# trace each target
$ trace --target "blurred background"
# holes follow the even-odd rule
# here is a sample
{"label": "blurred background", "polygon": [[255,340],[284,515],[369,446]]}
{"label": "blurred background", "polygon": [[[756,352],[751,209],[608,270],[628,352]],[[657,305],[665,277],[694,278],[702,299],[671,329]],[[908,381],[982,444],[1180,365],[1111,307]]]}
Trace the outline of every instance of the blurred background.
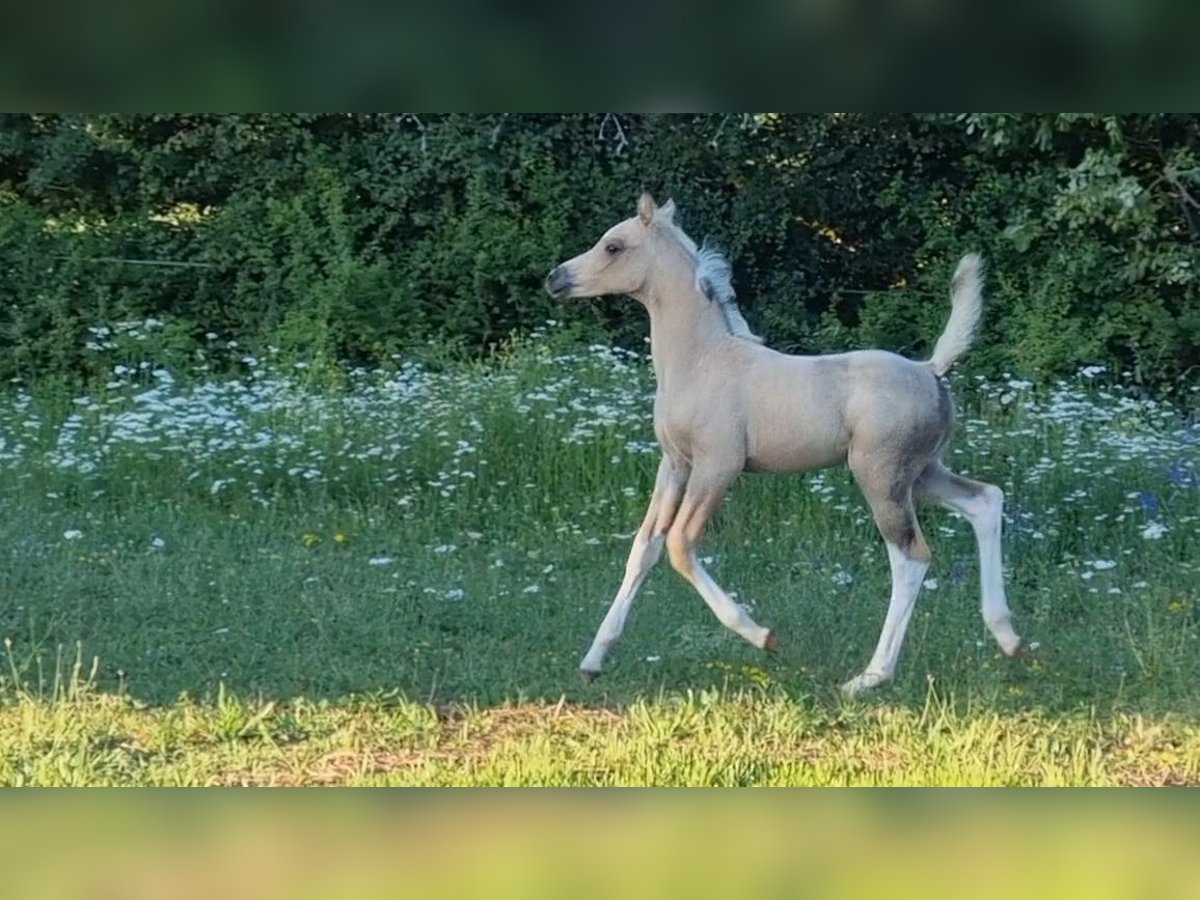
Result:
{"label": "blurred background", "polygon": [[[899,898],[1008,897],[1054,898],[1082,893],[1099,900],[1138,897],[1184,900],[1200,888],[1194,856],[1187,851],[1196,829],[1181,798],[1071,794],[916,794],[791,792],[592,794],[554,792],[493,795],[427,791],[404,795],[403,803],[377,795],[217,794],[83,800],[79,794],[21,803],[22,818],[56,836],[42,848],[5,822],[4,846],[27,848],[18,867],[6,869],[6,883],[22,898],[243,898],[487,897],[508,898],[596,897],[738,896],[855,898],[880,891]],[[62,865],[64,851],[80,865]]]}

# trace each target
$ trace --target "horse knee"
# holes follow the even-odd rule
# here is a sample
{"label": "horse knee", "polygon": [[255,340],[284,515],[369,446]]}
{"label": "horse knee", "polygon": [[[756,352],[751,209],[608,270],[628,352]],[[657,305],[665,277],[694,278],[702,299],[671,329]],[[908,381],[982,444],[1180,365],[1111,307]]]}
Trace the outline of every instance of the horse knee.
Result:
{"label": "horse knee", "polygon": [[692,568],[690,547],[684,534],[680,531],[671,530],[666,537],[666,547],[670,564],[674,570],[686,578],[690,578]]}

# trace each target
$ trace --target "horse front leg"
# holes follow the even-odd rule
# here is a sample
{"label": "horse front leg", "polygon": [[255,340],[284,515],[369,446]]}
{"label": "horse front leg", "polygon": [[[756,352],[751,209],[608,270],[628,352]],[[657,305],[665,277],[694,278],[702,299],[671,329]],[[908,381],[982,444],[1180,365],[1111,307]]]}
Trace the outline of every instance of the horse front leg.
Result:
{"label": "horse front leg", "polygon": [[690,478],[678,512],[667,535],[667,549],[672,567],[694,587],[721,623],[757,647],[771,651],[779,649],[774,631],[757,624],[742,606],[737,603],[715,582],[696,557],[696,547],[705,526],[741,469],[730,468],[710,471],[697,470]]}
{"label": "horse front leg", "polygon": [[589,649],[580,664],[581,675],[586,683],[600,675],[604,659],[610,647],[622,633],[628,613],[646,576],[661,557],[666,534],[672,523],[687,483],[687,471],[664,456],[660,464],[653,493],[644,519],[634,539],[627,562],[623,581],[599,628]]}

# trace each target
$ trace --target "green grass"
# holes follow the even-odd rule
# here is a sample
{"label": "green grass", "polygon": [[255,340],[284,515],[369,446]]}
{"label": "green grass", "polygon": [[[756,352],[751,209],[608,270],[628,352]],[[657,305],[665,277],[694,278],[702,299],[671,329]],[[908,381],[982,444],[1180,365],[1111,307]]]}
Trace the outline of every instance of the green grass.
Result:
{"label": "green grass", "polygon": [[23,697],[0,708],[0,776],[7,785],[553,785],[795,785],[1184,785],[1200,780],[1200,733],[1194,725],[1135,716],[1001,712],[982,707],[958,711],[931,691],[924,705],[815,703],[774,691],[700,690],[662,694],[611,708],[575,702],[434,706],[387,695],[347,700],[242,701],[220,692],[213,702],[180,701],[147,707],[127,695],[97,694],[84,688],[49,702]]}
{"label": "green grass", "polygon": [[10,397],[4,410],[0,593],[0,784],[1133,784],[1200,782],[1200,568],[1193,556],[1200,509],[1193,438],[1179,409],[1147,404],[1082,384],[1061,387],[1055,399],[1028,386],[959,386],[963,410],[952,466],[1003,485],[1009,497],[1005,571],[1019,631],[1040,646],[1032,664],[1003,659],[980,620],[974,543],[966,523],[933,509],[921,516],[936,554],[893,683],[856,702],[842,701],[835,687],[863,667],[880,632],[888,591],[886,554],[846,473],[746,477],[736,487],[702,545],[713,575],[781,636],[782,653],[766,656],[721,627],[696,595],[664,565],[651,574],[601,680],[585,687],[575,669],[613,595],[654,474],[645,364],[539,341],[489,365],[412,373],[401,383],[365,374],[342,391],[288,388],[266,403],[239,400],[270,380],[264,372],[223,395],[226,414],[174,384],[146,400],[147,382],[117,384],[90,408],[69,398]]}

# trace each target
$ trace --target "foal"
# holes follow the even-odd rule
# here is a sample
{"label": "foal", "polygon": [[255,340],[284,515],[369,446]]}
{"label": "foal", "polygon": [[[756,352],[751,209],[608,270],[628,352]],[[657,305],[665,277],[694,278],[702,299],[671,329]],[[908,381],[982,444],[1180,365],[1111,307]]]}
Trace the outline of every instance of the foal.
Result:
{"label": "foal", "polygon": [[593,248],[553,269],[545,282],[550,295],[564,299],[626,293],[649,311],[653,365],[657,382],[653,426],[663,452],[650,505],[633,542],[622,584],[580,666],[586,681],[598,676],[609,647],[619,637],[636,593],[665,546],[672,567],[693,586],[722,623],[759,648],[777,650],[775,633],[757,624],[711,577],[697,559],[696,546],[704,527],[734,480],[743,471],[790,472],[848,463],[887,545],[892,584],[888,610],[876,650],[865,670],[842,686],[851,695],[890,680],[931,554],[913,510],[914,497],[929,498],[967,517],[979,546],[983,620],[1006,655],[1016,655],[1023,644],[1014,630],[1003,584],[1000,541],[1003,495],[998,487],[958,476],[944,467],[940,458],[952,430],[953,406],[943,375],[970,346],[982,310],[980,257],[965,255],[952,278],[950,319],[929,361],[917,362],[878,349],[807,357],[790,356],[762,346],[736,308],[728,263],[714,251],[698,248],[673,221],[673,200],[657,208],[650,194],[640,196],[636,216],[610,228]]}

